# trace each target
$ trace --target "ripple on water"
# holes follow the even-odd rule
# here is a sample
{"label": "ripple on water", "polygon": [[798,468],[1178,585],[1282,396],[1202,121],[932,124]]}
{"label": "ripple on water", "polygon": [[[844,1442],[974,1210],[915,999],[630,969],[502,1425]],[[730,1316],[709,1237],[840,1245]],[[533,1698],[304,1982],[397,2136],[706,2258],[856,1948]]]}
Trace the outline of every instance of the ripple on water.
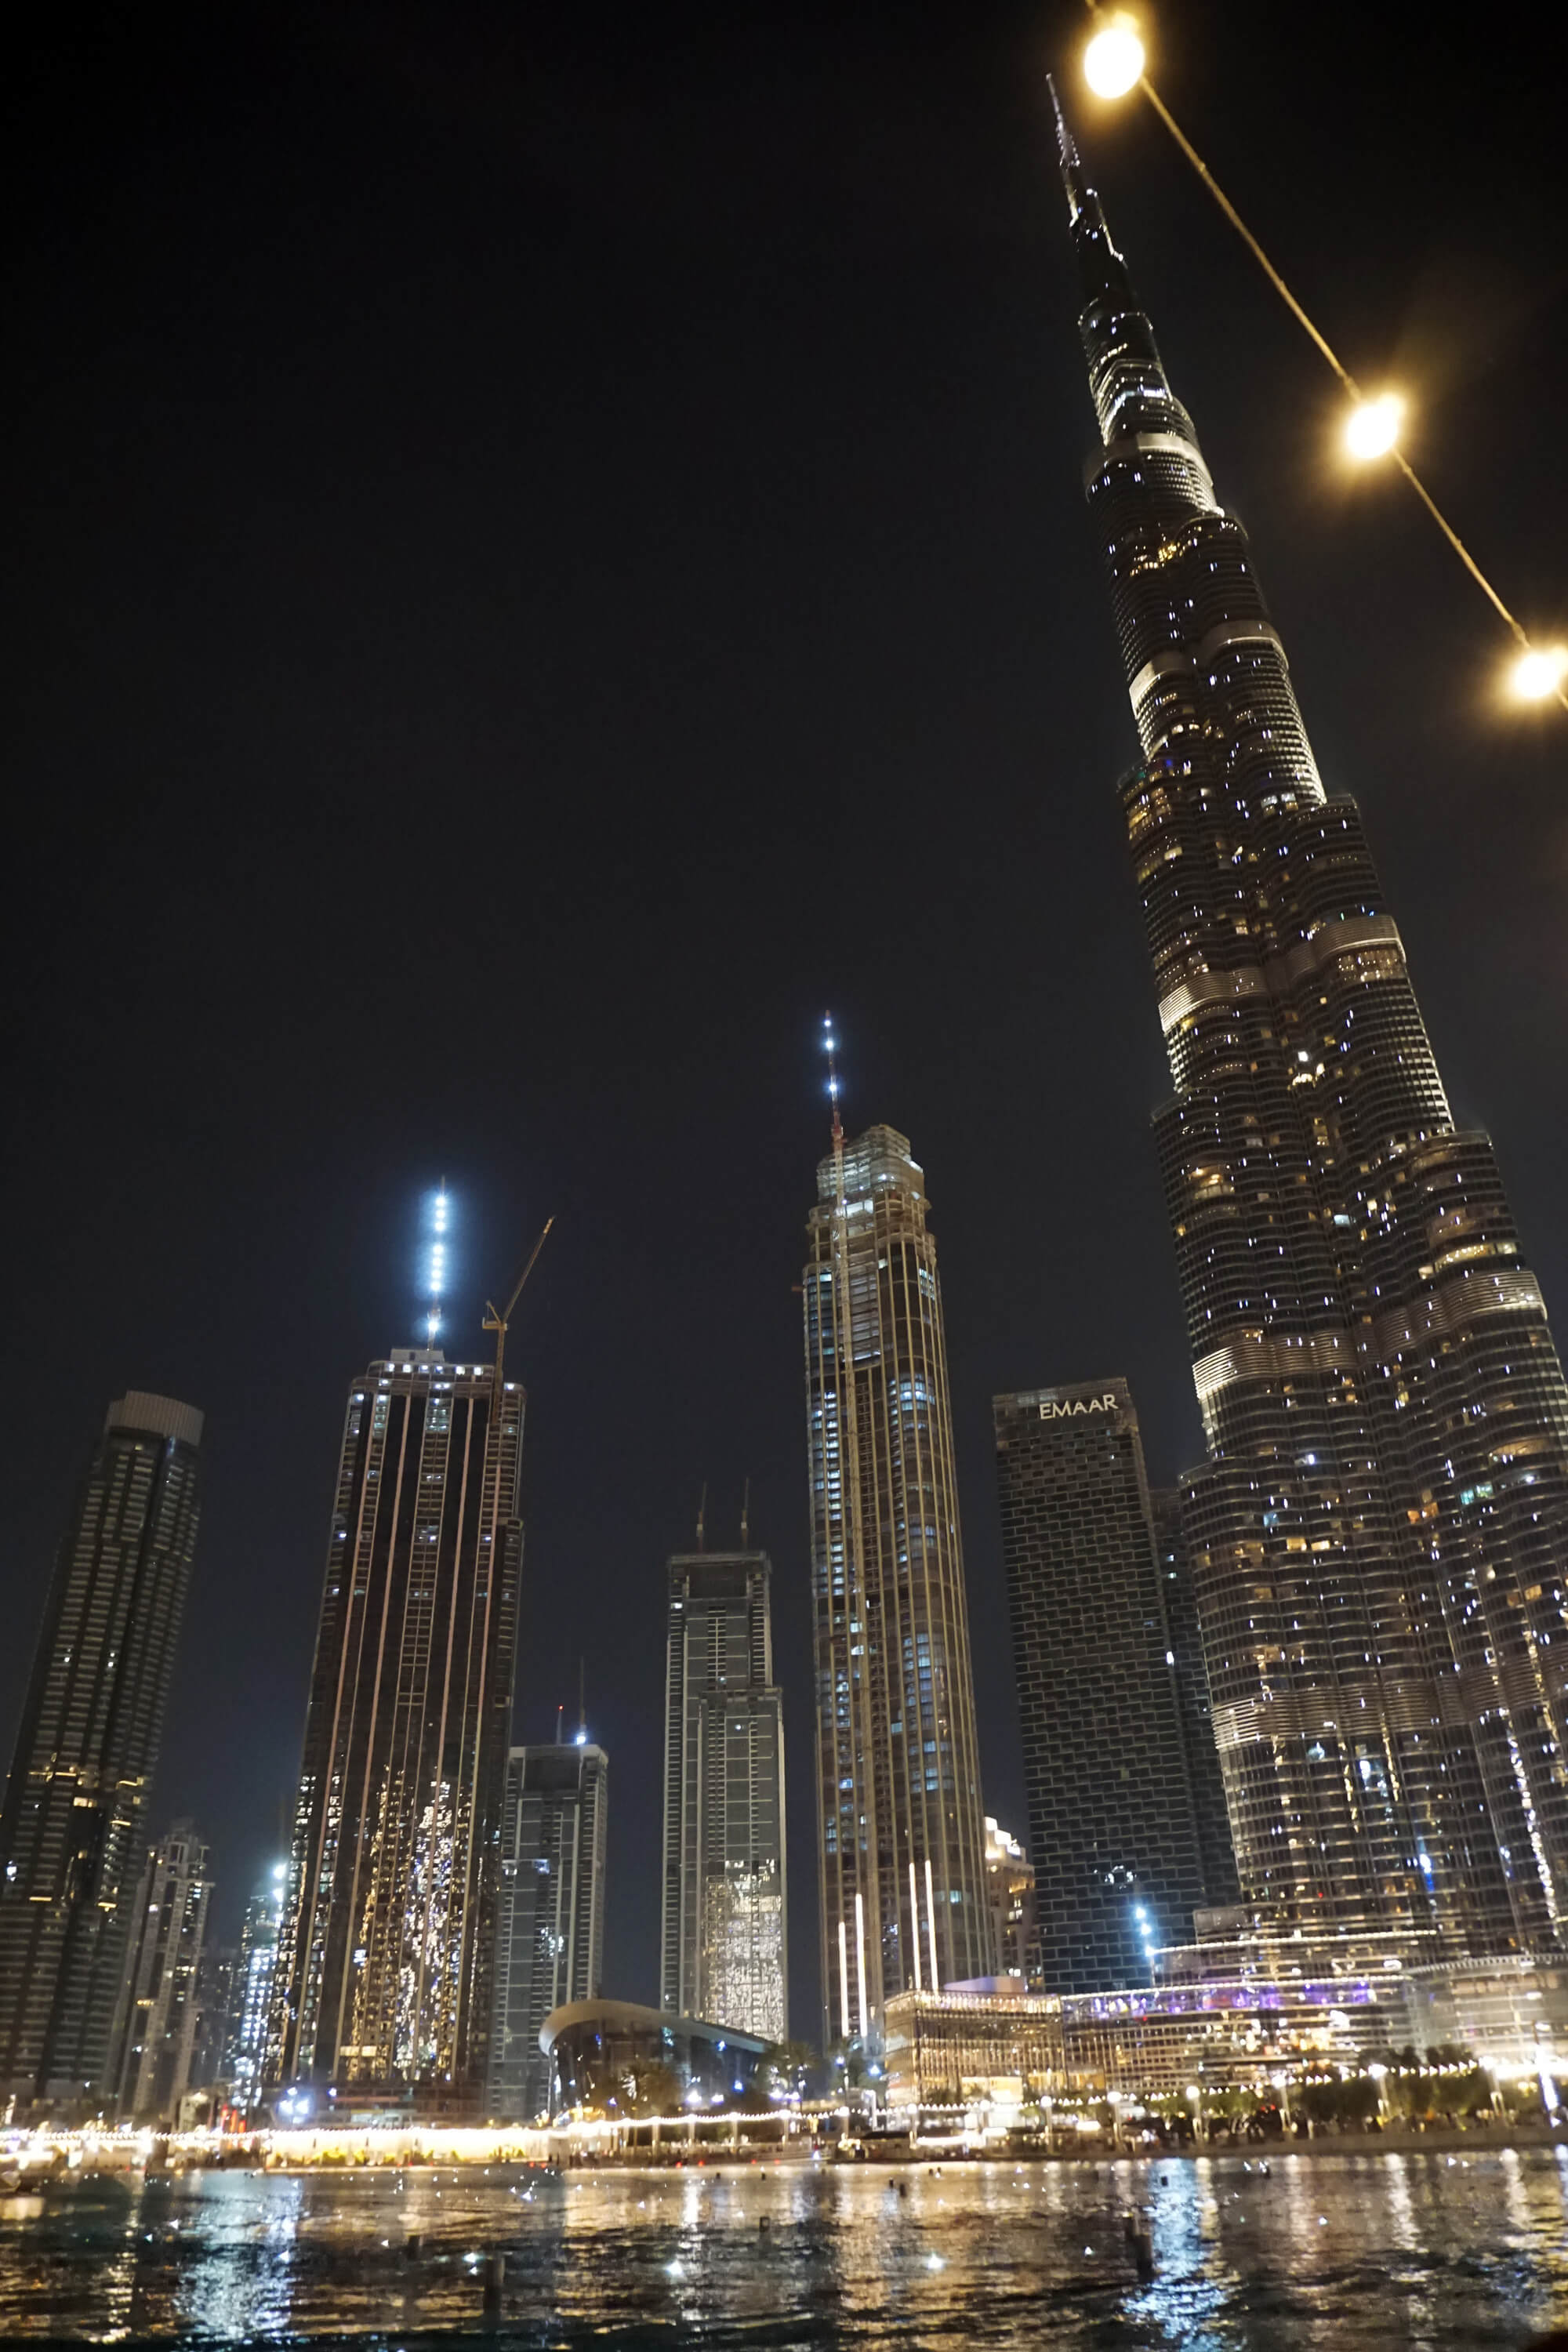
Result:
{"label": "ripple on water", "polygon": [[[499,2347],[694,2346],[705,2352],[876,2346],[1191,2347],[1191,2352],[1389,2352],[1392,2346],[1515,2347],[1568,2312],[1564,2174],[1551,2153],[1447,2163],[1439,2156],[1322,2156],[1279,2165],[1267,2181],[1229,2158],[1131,2165],[821,2170],[799,2167],[553,2178],[496,2167],[487,2174],[191,2175],[136,2190],[51,2189],[22,2213],[0,2210],[0,2336],[169,2343],[335,2343],[416,2351],[481,2326],[484,2253],[506,2252],[505,2310],[489,2340]],[[1130,2202],[1147,2212],[1158,2266],[1152,2283],[1136,2281],[1121,2223]]]}

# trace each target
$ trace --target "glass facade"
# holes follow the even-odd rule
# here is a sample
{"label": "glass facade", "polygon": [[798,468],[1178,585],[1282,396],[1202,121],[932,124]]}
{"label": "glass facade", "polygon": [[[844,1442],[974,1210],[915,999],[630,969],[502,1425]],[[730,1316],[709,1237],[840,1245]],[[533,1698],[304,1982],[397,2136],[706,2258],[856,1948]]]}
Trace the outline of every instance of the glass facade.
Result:
{"label": "glass facade", "polygon": [[1184,1482],[1184,1510],[1237,1861],[1245,1895],[1306,1930],[1394,1933],[1411,1957],[1558,1944],[1568,1895],[1568,1781],[1559,1721],[1568,1695],[1568,1388],[1486,1135],[1454,1124],[1355,803],[1322,784],[1241,526],[1223,507],[1066,129],[1062,163],[1085,302],[1079,324],[1102,440],[1086,476],[1142,755],[1121,794],[1174,1092],[1154,1119],[1208,1456]]}
{"label": "glass facade", "polygon": [[1036,1872],[1020,1842],[990,1816],[984,1817],[986,1884],[992,1916],[994,1951],[999,1975],[1017,1977],[1031,1986],[1039,1984],[1041,1965],[1037,1934]]}
{"label": "glass facade", "polygon": [[268,2073],[271,2082],[416,2097],[452,2113],[481,2109],[487,2084],[501,1810],[512,1701],[521,1539],[518,1496],[525,1398],[517,1384],[426,1348],[404,1350],[373,1366],[349,1394],[308,1711]]}
{"label": "glass facade", "polygon": [[549,2018],[542,2035],[551,2069],[551,2115],[578,2108],[627,2121],[638,2115],[670,2115],[724,2105],[757,2086],[758,2069],[767,2045],[763,2039],[718,2024],[626,2002],[598,2000],[566,2005]]}
{"label": "glass facade", "polygon": [[1205,1909],[1232,1907],[1238,1899],[1237,1879],[1222,1774],[1215,1741],[1205,1664],[1179,1487],[1149,1489],[1163,1610],[1173,1669],[1180,1723],[1197,1831],[1201,1878],[1208,1895]]}
{"label": "glass facade", "polygon": [[940,1286],[923,1177],[906,1138],[881,1125],[847,1142],[835,1128],[835,1151],[820,1163],[803,1283],[814,1595],[825,2040],[876,2037],[885,2000],[899,1991],[990,1975],[993,1963],[971,1658]]}
{"label": "glass facade", "polygon": [[668,1566],[668,1603],[661,1993],[662,2007],[780,2042],[788,2032],[785,1798],[782,1696],[772,1674],[771,1563],[765,1553],[700,1553],[672,1557]]}
{"label": "glass facade", "polygon": [[568,1745],[523,1746],[510,1751],[501,1824],[500,1868],[488,2115],[499,2121],[531,2121],[548,2106],[550,2071],[538,2037],[547,2017],[562,2005],[596,2000],[601,1985],[607,1831],[607,1759],[603,1748],[583,1740]]}
{"label": "glass facade", "polygon": [[246,2120],[255,2116],[260,2106],[274,2003],[279,1938],[285,1905],[286,1865],[275,1866],[266,1891],[251,1899],[246,1909],[236,1972],[235,2020],[224,2069],[231,2105]]}
{"label": "glass facade", "polygon": [[120,2116],[126,2120],[174,2122],[193,2077],[207,1912],[211,1891],[207,1849],[189,1822],[179,1822],[147,1854],[134,1901],[130,1948],[116,2032],[111,2074]]}
{"label": "glass facade", "polygon": [[1192,1937],[1194,1912],[1234,1893],[1232,1878],[1212,1887],[1205,1875],[1194,1784],[1135,1411],[1124,1379],[1110,1377],[1087,1385],[1051,1388],[994,1399],[996,1458],[1044,1990],[1074,1993],[1147,1980],[1154,1949]]}
{"label": "glass facade", "polygon": [[59,2107],[110,2099],[111,2044],[139,1874],[146,1856],[146,1811],[157,1762],[174,1653],[194,1555],[199,1511],[200,1411],[173,1400],[133,1391],[110,1408],[54,1570],[0,1819],[0,2099]]}

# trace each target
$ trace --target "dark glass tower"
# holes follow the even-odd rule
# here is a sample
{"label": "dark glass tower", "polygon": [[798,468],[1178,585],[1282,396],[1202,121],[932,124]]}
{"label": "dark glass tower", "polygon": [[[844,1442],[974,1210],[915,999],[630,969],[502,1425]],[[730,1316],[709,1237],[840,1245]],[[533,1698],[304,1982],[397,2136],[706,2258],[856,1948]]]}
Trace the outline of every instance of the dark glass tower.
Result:
{"label": "dark glass tower", "polygon": [[1195,1787],[1197,1759],[1188,1748],[1173,1633],[1168,1621],[1137,1419],[1125,1380],[1114,1377],[1086,1385],[1057,1387],[994,1399],[996,1458],[1044,1990],[1074,1994],[1147,1982],[1152,1950],[1192,1939],[1194,1911],[1230,1899],[1234,1880],[1206,1878]]}
{"label": "dark glass tower", "polygon": [[0,1820],[0,2099],[61,2106],[110,2096],[110,2050],[136,1886],[148,1847],[145,1822],[197,1531],[202,1412],[171,1399],[132,1391],[110,1408],[55,1568]]}
{"label": "dark glass tower", "polygon": [[354,1383],[349,1397],[308,1709],[285,1920],[279,1936],[269,2080],[300,2086],[347,2087],[459,2113],[481,2110],[487,2084],[502,1796],[511,1715],[521,1544],[519,1496],[524,1400],[521,1388],[480,1364],[453,1364],[430,1347],[395,1351]]}
{"label": "dark glass tower", "polygon": [[1241,526],[1222,506],[1066,129],[1061,156],[1084,299],[1080,328],[1102,440],[1087,477],[1142,757],[1121,792],[1174,1091],[1155,1123],[1209,1459],[1185,1483],[1185,1517],[1241,1888],[1286,1926],[1383,1934],[1425,1956],[1558,1944],[1568,1898],[1568,1766],[1561,1744],[1568,1690],[1568,1390],[1486,1135],[1455,1127],[1354,802],[1323,789]]}
{"label": "dark glass tower", "polygon": [[675,1555],[668,1563],[668,1589],[661,1996],[664,2009],[782,2042],[788,2033],[785,1795],[782,1694],[773,1676],[770,1559],[764,1552]]}
{"label": "dark glass tower", "polygon": [[940,1287],[923,1177],[905,1137],[882,1125],[846,1141],[835,1118],[834,1151],[819,1164],[804,1283],[816,1682],[825,2039],[879,2034],[883,2004],[891,1994],[990,1975],[994,1963],[963,1567]]}
{"label": "dark glass tower", "polygon": [[1214,1737],[1211,1701],[1179,1488],[1159,1488],[1149,1493],[1162,1596],[1198,1836],[1200,1870],[1209,1906],[1233,1906],[1237,1897],[1236,1864],[1220,1767]]}

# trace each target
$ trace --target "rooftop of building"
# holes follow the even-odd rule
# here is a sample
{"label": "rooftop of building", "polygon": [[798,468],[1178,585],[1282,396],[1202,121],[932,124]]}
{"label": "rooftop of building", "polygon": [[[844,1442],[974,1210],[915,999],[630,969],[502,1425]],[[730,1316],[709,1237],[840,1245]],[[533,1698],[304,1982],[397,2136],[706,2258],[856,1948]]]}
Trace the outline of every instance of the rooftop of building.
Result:
{"label": "rooftop of building", "polygon": [[182,1402],[151,1392],[132,1391],[108,1407],[104,1431],[120,1430],[173,1439],[196,1448],[200,1444],[205,1423],[205,1412]]}
{"label": "rooftop of building", "polygon": [[[888,1125],[875,1124],[853,1139],[846,1139],[843,1149],[845,1194],[847,1200],[868,1198],[881,1186],[903,1190],[917,1199],[923,1199],[924,1171],[913,1160],[909,1139]],[[835,1154],[830,1153],[817,1164],[818,1201],[830,1205],[837,1200],[837,1177]]]}
{"label": "rooftop of building", "polygon": [[1089,1420],[1110,1422],[1118,1416],[1132,1417],[1131,1389],[1125,1375],[1112,1374],[1095,1380],[1084,1380],[993,1396],[993,1408],[996,1419],[1038,1420],[1050,1423]]}

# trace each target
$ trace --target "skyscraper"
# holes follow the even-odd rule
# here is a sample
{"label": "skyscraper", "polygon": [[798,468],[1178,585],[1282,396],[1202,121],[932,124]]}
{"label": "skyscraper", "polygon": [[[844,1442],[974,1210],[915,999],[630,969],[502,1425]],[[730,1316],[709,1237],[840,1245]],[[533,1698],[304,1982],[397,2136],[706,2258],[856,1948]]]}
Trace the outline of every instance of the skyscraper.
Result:
{"label": "skyscraper", "polygon": [[233,2028],[220,2071],[227,2084],[230,2105],[243,2118],[252,2118],[261,2104],[275,2002],[279,1943],[286,1902],[287,1864],[273,1864],[263,1890],[247,1903],[237,1963]]}
{"label": "skyscraper", "polygon": [[108,2095],[110,2042],[174,1659],[194,1554],[199,1510],[200,1411],[170,1399],[132,1391],[110,1407],[55,1566],[0,1819],[0,2099],[64,2105]]}
{"label": "skyscraper", "polygon": [[999,1975],[1015,1975],[1027,1981],[1037,1978],[1039,1970],[1037,1918],[1037,1874],[1019,1840],[999,1826],[994,1818],[987,1815],[984,1819],[986,1883],[992,1916],[994,1944]]}
{"label": "skyscraper", "polygon": [[1174,1662],[1174,1682],[1197,1832],[1201,1877],[1210,1906],[1233,1906],[1238,1896],[1236,1865],[1223,1780],[1214,1733],[1208,1685],[1179,1487],[1149,1489],[1165,1629]]}
{"label": "skyscraper", "polygon": [[1185,1520],[1241,1888],[1284,1925],[1375,1933],[1427,1956],[1557,1943],[1568,1899],[1568,1765],[1561,1743],[1568,1689],[1568,1389],[1486,1135],[1455,1126],[1354,802],[1323,788],[1240,525],[1218,502],[1190,419],[1171,391],[1149,326],[1065,127],[1061,160],[1085,302],[1079,324],[1102,440],[1087,477],[1142,755],[1121,793],[1174,1091],[1155,1122],[1208,1458],[1185,1482]]}
{"label": "skyscraper", "polygon": [[205,1937],[196,1993],[198,2013],[190,2069],[190,2089],[194,2092],[209,2091],[220,2085],[226,2093],[229,2084],[229,2064],[238,2030],[242,1983],[238,1946],[215,1944],[209,1932]]}
{"label": "skyscraper", "polygon": [[1136,1416],[1125,1380],[1113,1377],[1085,1385],[1056,1387],[994,1399],[998,1483],[1045,1990],[1076,1994],[1146,1981],[1152,1949],[1192,1939],[1194,1912],[1232,1890],[1211,1894],[1203,1876],[1197,1817]]}
{"label": "skyscraper", "polygon": [[661,2004],[665,2009],[778,2041],[788,2032],[784,1759],[782,1696],[772,1673],[771,1562],[764,1552],[676,1555],[668,1563],[668,1595]]}
{"label": "skyscraper", "polygon": [[175,2121],[180,2101],[190,2085],[199,2013],[198,1992],[211,1885],[207,1851],[190,1821],[180,1821],[147,1853],[134,1902],[127,1967],[121,1989],[111,2074],[113,2091],[122,2119]]}
{"label": "skyscraper", "polygon": [[595,2000],[601,1988],[607,1826],[607,1758],[582,1731],[574,1743],[513,1747],[509,1757],[501,1826],[495,1984],[488,2114],[501,2121],[530,2121],[549,2105],[549,2061],[540,2048],[540,2029],[553,2010],[568,2003]]}
{"label": "skyscraper", "polygon": [[525,1397],[486,1365],[447,1362],[439,1349],[399,1349],[354,1383],[349,1394],[307,1716],[285,1924],[280,1938],[270,2080],[404,2097],[458,2112],[481,2106],[487,2080],[500,1814],[511,1712],[521,1540],[518,1495]]}
{"label": "skyscraper", "polygon": [[893,1993],[989,1975],[993,1961],[969,1637],[941,1298],[923,1176],[904,1137],[882,1125],[846,1142],[835,1111],[833,1152],[820,1163],[803,1282],[816,1682],[825,2037],[876,2035],[884,2000]]}

